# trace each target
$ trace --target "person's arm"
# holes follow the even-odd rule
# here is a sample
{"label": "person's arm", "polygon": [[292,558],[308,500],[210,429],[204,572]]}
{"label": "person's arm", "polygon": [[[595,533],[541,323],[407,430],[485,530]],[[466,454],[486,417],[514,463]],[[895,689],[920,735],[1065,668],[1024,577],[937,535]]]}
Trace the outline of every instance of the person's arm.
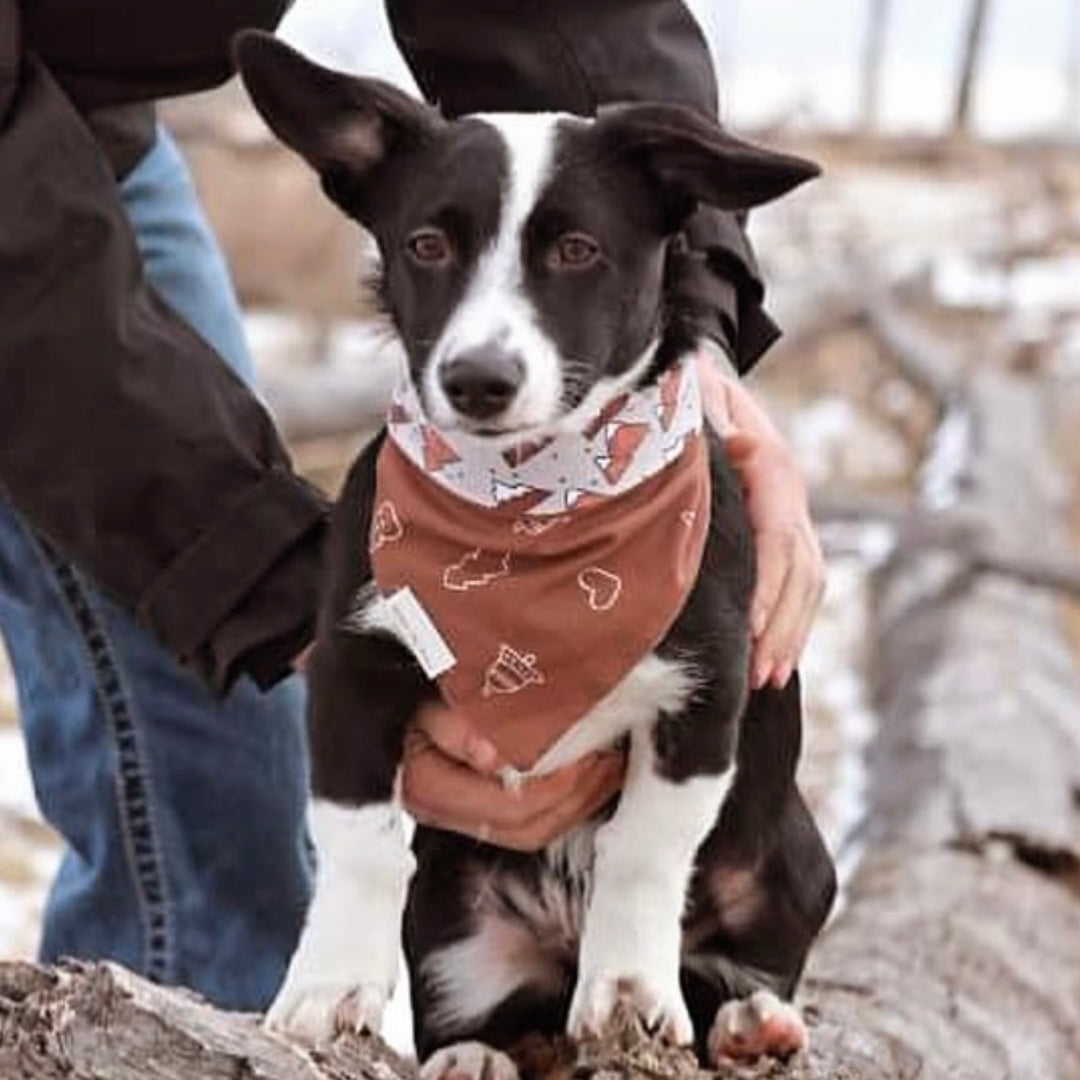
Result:
{"label": "person's arm", "polygon": [[[191,30],[178,42],[170,41],[161,8],[111,0],[88,6],[45,0],[32,5],[0,0],[0,487],[36,530],[141,619],[171,649],[223,689],[242,671],[266,685],[288,672],[290,660],[312,632],[324,507],[321,497],[295,476],[267,414],[218,357],[147,288],[110,165],[82,118],[81,110],[205,84],[227,73],[229,34],[245,23],[273,24],[282,6],[275,2],[183,6]],[[65,11],[92,19],[93,35],[81,34],[86,63],[79,65],[79,28],[64,23]],[[66,91],[42,53],[77,72]],[[103,57],[103,41],[125,41],[126,57]],[[204,57],[194,51],[199,28]]]}

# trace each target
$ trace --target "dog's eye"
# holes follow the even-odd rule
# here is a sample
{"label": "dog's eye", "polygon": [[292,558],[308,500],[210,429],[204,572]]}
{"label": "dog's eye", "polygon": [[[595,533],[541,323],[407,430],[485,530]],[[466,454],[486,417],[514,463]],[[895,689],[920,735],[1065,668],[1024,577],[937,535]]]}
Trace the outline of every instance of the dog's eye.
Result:
{"label": "dog's eye", "polygon": [[552,269],[582,269],[593,265],[599,257],[600,247],[596,240],[586,234],[578,233],[569,233],[560,237],[550,251],[547,260],[548,266]]}
{"label": "dog's eye", "polygon": [[407,239],[407,249],[414,260],[418,263],[429,266],[445,265],[450,262],[453,256],[452,246],[446,234],[439,229],[425,228],[416,231]]}

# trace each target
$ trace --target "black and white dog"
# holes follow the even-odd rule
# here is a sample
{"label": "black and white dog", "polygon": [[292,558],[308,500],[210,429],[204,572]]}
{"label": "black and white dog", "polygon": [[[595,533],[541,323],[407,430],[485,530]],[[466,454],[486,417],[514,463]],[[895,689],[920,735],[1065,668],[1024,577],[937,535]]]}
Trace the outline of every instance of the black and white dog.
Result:
{"label": "black and white dog", "polygon": [[[384,544],[410,534],[411,520],[377,495],[391,439],[385,436],[355,462],[336,509],[329,545],[328,581],[310,673],[311,821],[319,857],[316,889],[304,932],[269,1021],[300,1036],[321,1041],[344,1027],[377,1030],[394,982],[402,916],[412,984],[417,1047],[429,1079],[453,1073],[510,1080],[517,1072],[507,1053],[528,1032],[598,1033],[623,998],[664,1038],[696,1046],[705,1060],[787,1054],[805,1043],[805,1029],[789,1002],[807,953],[831,906],[835,885],[832,865],[793,781],[800,740],[798,686],[747,696],[748,609],[753,580],[753,549],[738,485],[716,438],[691,425],[677,446],[660,446],[645,480],[661,505],[666,466],[700,445],[705,479],[701,542],[690,581],[658,640],[543,753],[514,763],[535,773],[621,740],[630,748],[623,793],[595,820],[539,854],[520,854],[424,827],[408,851],[397,792],[406,728],[459,648],[407,587],[405,609],[384,588],[375,567]],[[700,114],[676,106],[626,105],[604,109],[594,121],[567,115],[484,115],[450,121],[391,86],[322,69],[268,35],[249,31],[236,42],[240,70],[257,107],[275,133],[317,169],[328,197],[375,236],[382,256],[382,298],[407,360],[409,383],[399,450],[420,430],[443,453],[435,468],[485,449],[516,466],[515,451],[598,436],[613,404],[700,409],[695,397],[664,397],[673,369],[690,378],[693,340],[663,297],[668,242],[699,203],[737,211],[772,200],[817,173],[812,164],[739,142]],[[511,693],[545,683],[535,655],[503,645],[475,700],[515,725],[524,695]],[[510,550],[489,558],[478,543],[443,579],[446,590],[510,586]],[[623,584],[646,590],[666,573],[654,557],[647,579],[576,576],[592,612],[608,611]],[[601,465],[612,483],[652,429],[624,424]],[[530,540],[558,522],[586,520],[555,514],[514,518],[514,531]],[[584,632],[575,642],[584,679],[596,645]],[[514,472],[500,483],[509,501],[529,486]],[[684,533],[668,522],[672,547]],[[689,536],[696,515],[680,514]]]}

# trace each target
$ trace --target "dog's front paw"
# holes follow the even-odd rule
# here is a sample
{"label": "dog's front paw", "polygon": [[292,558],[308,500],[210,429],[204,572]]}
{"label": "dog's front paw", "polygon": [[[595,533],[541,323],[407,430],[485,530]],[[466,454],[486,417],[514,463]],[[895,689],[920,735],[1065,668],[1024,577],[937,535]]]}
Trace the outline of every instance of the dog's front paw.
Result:
{"label": "dog's front paw", "polygon": [[599,974],[580,979],[574,993],[566,1029],[572,1038],[579,1040],[589,1037],[600,1037],[607,1031],[618,1003],[625,1002],[642,1020],[649,1031],[666,1042],[676,1045],[690,1045],[693,1041],[693,1030],[690,1017],[677,984],[663,992],[637,976]]}
{"label": "dog's front paw", "polygon": [[505,1054],[479,1042],[462,1042],[441,1049],[427,1059],[419,1073],[420,1080],[446,1080],[451,1077],[467,1080],[518,1080],[519,1072],[513,1061]]}
{"label": "dog's front paw", "polygon": [[708,1039],[708,1050],[711,1063],[717,1066],[728,1063],[756,1061],[759,1057],[770,1056],[783,1060],[806,1047],[808,1040],[806,1028],[799,1011],[792,1004],[782,1001],[768,990],[758,990],[746,1000],[728,1001],[719,1008]]}
{"label": "dog's front paw", "polygon": [[363,1033],[379,1033],[390,991],[376,985],[320,978],[313,972],[308,976],[291,968],[285,983],[266,1016],[266,1024],[273,1029],[312,1045],[325,1044],[342,1032]]}

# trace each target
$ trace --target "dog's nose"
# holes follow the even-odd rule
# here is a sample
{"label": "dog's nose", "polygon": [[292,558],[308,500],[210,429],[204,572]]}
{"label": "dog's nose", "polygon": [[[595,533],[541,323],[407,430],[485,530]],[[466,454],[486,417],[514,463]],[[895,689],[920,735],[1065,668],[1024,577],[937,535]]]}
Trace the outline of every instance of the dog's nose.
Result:
{"label": "dog's nose", "polygon": [[499,349],[487,348],[460,354],[440,369],[440,383],[451,404],[457,412],[472,419],[487,420],[496,416],[508,407],[523,381],[524,367],[521,361],[515,354]]}

